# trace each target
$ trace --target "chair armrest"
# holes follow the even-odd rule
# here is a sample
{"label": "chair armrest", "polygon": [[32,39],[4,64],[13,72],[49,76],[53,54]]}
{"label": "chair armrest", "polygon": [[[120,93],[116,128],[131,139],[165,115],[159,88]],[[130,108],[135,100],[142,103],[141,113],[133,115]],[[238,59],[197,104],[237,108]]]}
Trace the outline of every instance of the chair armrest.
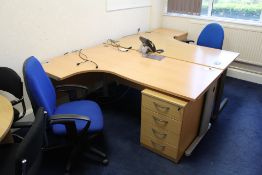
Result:
{"label": "chair armrest", "polygon": [[84,116],[73,114],[58,114],[60,115],[56,115],[50,116],[48,120],[49,120],[50,124],[56,124],[56,122],[65,121],[80,120],[81,120],[91,123],[91,121],[88,116]]}
{"label": "chair armrest", "polygon": [[[61,124],[65,125],[69,138],[76,139],[77,137],[81,137],[80,138],[80,139],[86,135],[87,135],[89,127],[90,127],[91,121],[89,118],[90,117],[78,115],[72,114],[61,114],[59,115],[55,115],[51,116],[48,120],[49,124]],[[86,124],[82,131],[80,132],[79,136],[77,134],[77,130],[76,125],[74,120],[79,120],[86,121]]]}
{"label": "chair armrest", "polygon": [[77,97],[77,90],[83,90],[85,95],[86,96],[88,92],[88,87],[82,85],[72,84],[66,84],[62,85],[58,85],[55,87],[57,91],[62,92],[64,92],[68,94],[69,95],[69,99],[70,101],[79,100]]}

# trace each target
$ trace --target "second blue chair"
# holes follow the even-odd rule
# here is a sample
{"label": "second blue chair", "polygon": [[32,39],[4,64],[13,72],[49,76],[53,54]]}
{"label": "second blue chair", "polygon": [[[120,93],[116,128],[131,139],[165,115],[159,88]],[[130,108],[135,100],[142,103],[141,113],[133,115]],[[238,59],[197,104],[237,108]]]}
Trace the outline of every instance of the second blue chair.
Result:
{"label": "second blue chair", "polygon": [[[34,57],[30,57],[25,61],[23,69],[25,85],[34,110],[42,106],[46,112],[48,117],[50,120],[50,127],[54,135],[63,135],[71,137],[71,141],[79,144],[75,144],[75,149],[84,143],[78,143],[85,139],[82,137],[93,135],[91,134],[99,133],[103,131],[103,116],[101,110],[99,106],[96,102],[88,100],[81,100],[68,102],[58,106],[56,106],[56,92],[54,87],[39,61]],[[109,162],[108,161],[105,154],[98,150],[90,146],[92,152],[103,159],[95,159],[105,164]],[[70,91],[75,88],[86,88],[81,86],[76,86],[69,85],[61,87],[65,89],[65,91],[69,90]],[[69,160],[67,167],[68,172],[71,166],[71,162]],[[74,150],[72,154],[75,154],[78,151]],[[74,158],[74,155],[70,156]]]}
{"label": "second blue chair", "polygon": [[216,23],[210,23],[212,24],[208,24],[201,32],[198,38],[197,45],[202,46],[218,49],[222,49],[224,38],[224,31],[221,25]]}
{"label": "second blue chair", "polygon": [[[202,46],[218,49],[222,49],[224,38],[224,32],[223,28],[220,24],[216,23],[210,23],[202,30],[199,36],[197,41],[197,45]],[[187,40],[183,42],[189,43],[194,42],[194,40]]]}

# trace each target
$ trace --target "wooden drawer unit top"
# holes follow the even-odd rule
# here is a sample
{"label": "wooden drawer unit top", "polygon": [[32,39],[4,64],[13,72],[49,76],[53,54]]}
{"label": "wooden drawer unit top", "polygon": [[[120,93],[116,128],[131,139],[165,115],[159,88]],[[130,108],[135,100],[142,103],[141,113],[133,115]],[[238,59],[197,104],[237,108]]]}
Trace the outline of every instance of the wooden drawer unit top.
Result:
{"label": "wooden drawer unit top", "polygon": [[146,136],[142,136],[140,140],[141,144],[143,145],[152,151],[157,153],[174,161],[177,162],[178,160],[177,158],[178,152],[177,148],[173,147],[170,145],[166,143],[162,143],[157,140]]}
{"label": "wooden drawer unit top", "polygon": [[181,117],[183,114],[183,109],[187,104],[188,103],[182,100],[165,95],[148,89],[146,89],[142,91],[142,106],[144,106],[155,112],[169,116]]}
{"label": "wooden drawer unit top", "polygon": [[176,148],[178,148],[179,140],[179,136],[181,136],[170,131],[165,130],[167,131],[159,130],[158,128],[154,127],[151,125],[146,125],[146,124],[141,127],[141,135],[142,137],[145,136],[152,138],[153,138],[160,143],[167,143],[172,146]]}
{"label": "wooden drawer unit top", "polygon": [[169,117],[164,116],[164,115],[159,114],[148,109],[146,107],[142,107],[141,112],[141,125],[151,125],[155,128],[161,131],[170,131],[177,134],[180,134],[181,128],[181,121],[175,120]]}

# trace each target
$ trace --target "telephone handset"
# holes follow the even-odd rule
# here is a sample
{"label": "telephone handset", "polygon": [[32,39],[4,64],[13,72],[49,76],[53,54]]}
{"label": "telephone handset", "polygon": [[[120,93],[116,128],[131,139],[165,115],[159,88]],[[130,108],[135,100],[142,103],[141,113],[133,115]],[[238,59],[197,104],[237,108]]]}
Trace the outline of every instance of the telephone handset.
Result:
{"label": "telephone handset", "polygon": [[154,53],[154,52],[161,53],[165,51],[161,49],[157,50],[153,42],[150,40],[146,38],[140,36],[139,38],[142,43],[142,46],[147,48],[146,50],[146,54],[151,52]]}
{"label": "telephone handset", "polygon": [[152,41],[150,41],[150,40],[140,36],[139,38],[142,43],[142,44],[145,48],[147,46],[150,50],[147,52],[156,52],[156,48]]}

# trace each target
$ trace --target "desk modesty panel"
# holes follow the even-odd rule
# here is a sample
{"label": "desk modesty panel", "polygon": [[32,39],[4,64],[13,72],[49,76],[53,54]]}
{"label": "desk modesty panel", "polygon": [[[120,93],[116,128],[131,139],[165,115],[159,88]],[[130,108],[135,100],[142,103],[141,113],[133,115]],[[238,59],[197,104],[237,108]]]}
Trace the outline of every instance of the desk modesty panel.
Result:
{"label": "desk modesty panel", "polygon": [[9,100],[4,97],[5,96],[0,95],[0,143],[3,140],[8,133],[12,124],[13,120],[13,108]]}
{"label": "desk modesty panel", "polygon": [[146,88],[152,89],[160,92],[185,99],[191,101],[195,100],[206,91],[210,84],[218,78],[222,72],[222,70],[215,69],[178,60],[166,57],[160,61],[142,57],[141,53],[130,49],[128,52],[122,52],[111,46],[100,45],[95,47],[82,50],[83,53],[91,60],[98,64],[98,69],[95,68],[95,64],[88,62],[81,64],[77,67],[77,63],[83,61],[79,56],[77,52],[50,59],[48,63],[42,65],[49,76],[57,80],[61,80],[80,74],[91,72],[102,72],[112,74],[129,81],[140,85]]}
{"label": "desk modesty panel", "polygon": [[158,29],[152,32],[140,33],[136,35],[128,36],[122,38],[118,40],[120,45],[126,47],[131,47],[135,50],[139,50],[141,43],[139,39],[140,36],[144,37],[152,41],[155,45],[157,49],[162,49],[165,51],[161,55],[180,60],[202,65],[219,69],[225,69],[238,57],[239,53],[222,50],[199,46],[193,44],[189,44],[179,41],[179,39],[173,39],[177,34],[175,30],[173,30],[173,35],[171,29]]}

